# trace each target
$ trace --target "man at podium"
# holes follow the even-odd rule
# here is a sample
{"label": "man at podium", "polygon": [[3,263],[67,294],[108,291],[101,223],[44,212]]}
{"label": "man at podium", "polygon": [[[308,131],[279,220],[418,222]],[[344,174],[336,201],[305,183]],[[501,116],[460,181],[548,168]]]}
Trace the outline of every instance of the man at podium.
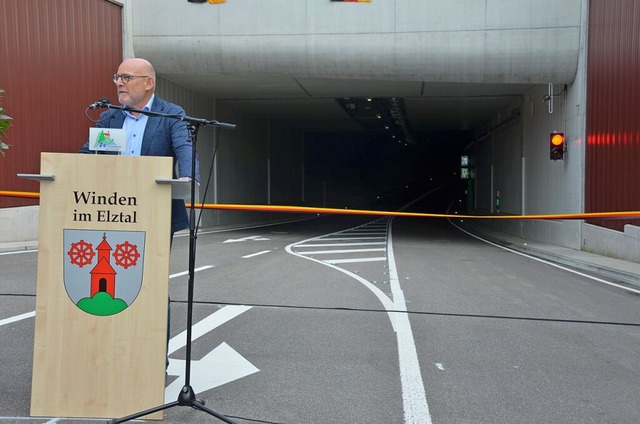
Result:
{"label": "man at podium", "polygon": [[[174,178],[187,179],[192,178],[192,146],[186,122],[171,118],[150,116],[137,112],[115,109],[111,109],[102,113],[96,126],[100,128],[121,128],[125,130],[127,138],[126,151],[120,152],[121,155],[138,156],[167,156],[174,157]],[[117,89],[118,102],[122,105],[138,110],[155,112],[171,115],[185,115],[185,111],[179,106],[161,99],[155,95],[156,77],[155,71],[151,63],[141,58],[131,58],[122,62],[113,77],[113,81]],[[171,236],[177,231],[190,227],[184,200],[180,199],[172,199]],[[80,149],[80,153],[92,153],[88,142]],[[199,165],[196,161],[196,171],[195,180],[199,181]],[[177,176],[175,168],[177,163]]]}

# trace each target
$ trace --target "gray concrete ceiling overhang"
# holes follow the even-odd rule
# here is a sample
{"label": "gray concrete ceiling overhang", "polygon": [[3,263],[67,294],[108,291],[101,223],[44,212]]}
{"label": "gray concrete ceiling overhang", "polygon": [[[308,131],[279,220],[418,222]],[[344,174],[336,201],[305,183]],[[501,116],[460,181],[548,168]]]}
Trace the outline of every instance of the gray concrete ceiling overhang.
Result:
{"label": "gray concrete ceiling overhang", "polygon": [[207,95],[233,107],[269,119],[282,121],[308,132],[355,132],[366,131],[366,127],[349,115],[339,103],[344,99],[402,99],[407,118],[413,131],[429,132],[446,131],[472,131],[486,122],[502,110],[520,99],[534,84],[474,83],[434,83],[407,81],[390,81],[347,79],[300,78],[265,76],[211,75],[202,76],[183,74],[160,73],[166,78],[199,93]]}
{"label": "gray concrete ceiling overhang", "polygon": [[[186,8],[186,15],[172,15],[172,26],[163,25],[161,34],[146,13],[135,13],[132,40],[136,55],[151,60],[160,75],[189,89],[248,112],[272,119],[277,119],[311,132],[337,132],[366,131],[366,127],[349,113],[339,99],[401,99],[405,118],[414,132],[472,131],[521,98],[526,91],[539,84],[569,84],[575,79],[581,47],[581,4],[580,0],[546,1],[540,10],[523,10],[523,2],[486,2],[486,8],[502,5],[494,10],[463,10],[462,5],[455,12],[468,14],[467,21],[440,22],[432,15],[427,31],[415,26],[408,10],[405,16],[398,16],[401,10],[396,6],[393,23],[386,17],[374,17],[381,22],[371,31],[376,22],[364,23],[351,20],[355,15],[336,16],[332,19],[343,20],[352,33],[332,33],[324,28],[309,8],[325,8],[322,13],[336,10],[320,2],[287,2],[294,15],[301,8],[301,21],[284,22],[277,28],[273,12],[264,5],[264,17],[258,9],[250,13],[229,1],[228,8],[204,7]],[[439,3],[425,1],[412,4],[415,13]],[[477,8],[482,2],[465,2],[466,8]],[[142,9],[149,0],[131,2]]]}

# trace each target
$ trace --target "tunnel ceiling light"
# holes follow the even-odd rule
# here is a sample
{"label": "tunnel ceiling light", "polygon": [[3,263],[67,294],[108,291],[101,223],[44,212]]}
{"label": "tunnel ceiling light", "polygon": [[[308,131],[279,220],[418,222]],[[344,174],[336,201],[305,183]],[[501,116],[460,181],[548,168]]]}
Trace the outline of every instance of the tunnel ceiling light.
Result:
{"label": "tunnel ceiling light", "polygon": [[411,130],[403,98],[379,97],[372,97],[364,96],[362,97],[347,97],[335,98],[335,100],[347,115],[367,131],[373,139],[384,140],[389,140],[390,135],[394,136],[393,139],[401,138],[403,143],[415,144],[416,142]]}

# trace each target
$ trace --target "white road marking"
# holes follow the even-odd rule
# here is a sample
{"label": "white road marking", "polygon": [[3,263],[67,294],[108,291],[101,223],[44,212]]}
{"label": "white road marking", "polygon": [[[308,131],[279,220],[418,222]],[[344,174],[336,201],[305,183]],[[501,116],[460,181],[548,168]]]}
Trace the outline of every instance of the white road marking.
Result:
{"label": "white road marking", "polygon": [[[180,273],[171,274],[169,277],[170,279],[186,275],[190,274],[189,273],[189,271],[178,272]],[[197,272],[212,268],[215,267],[212,265],[209,265],[200,267],[194,269],[194,272]]]}
{"label": "white road marking", "polygon": [[35,311],[24,313],[23,314],[0,320],[0,326],[2,326],[15,322],[23,320],[29,318],[35,317]]}
{"label": "white road marking", "polygon": [[270,250],[266,250],[262,251],[247,255],[240,257],[244,259],[250,258],[264,254],[271,252]]}
{"label": "white road marking", "polygon": [[346,235],[369,235],[373,236],[375,235],[379,235],[383,236],[386,235],[386,231],[376,231],[364,230],[361,230],[357,231],[350,231],[342,232],[339,234]]}
{"label": "white road marking", "polygon": [[[203,392],[244,377],[259,371],[256,367],[224,342],[198,360],[192,360],[190,365],[192,370],[190,384],[196,393]],[[192,326],[192,334],[191,341],[195,340],[252,308],[248,306],[238,305],[228,305],[205,318]],[[185,360],[169,358],[169,364],[167,374],[179,377],[165,389],[165,400],[170,401],[176,399],[185,382]],[[186,346],[186,330],[170,339],[168,346],[168,355]]]}
{"label": "white road marking", "polygon": [[[428,424],[432,423],[423,382],[414,339],[408,314],[388,313],[393,324],[397,338],[404,410],[405,423],[416,424]],[[389,221],[388,238],[388,247],[387,251],[391,292],[393,296],[393,303],[396,310],[407,311],[405,299],[399,281],[393,248],[392,227],[393,217]]]}
{"label": "white road marking", "polygon": [[[190,383],[196,393],[200,393],[239,379],[260,371],[254,365],[224,342],[219,345],[199,360],[191,360],[191,379]],[[252,308],[251,306],[237,305],[228,305],[195,324],[191,328],[191,341],[195,340]],[[178,376],[165,390],[164,396],[167,401],[176,399],[185,382],[185,361],[181,359],[175,359],[169,358],[168,374]],[[171,354],[187,345],[187,330],[170,339],[167,354]]]}
{"label": "white road marking", "polygon": [[[192,326],[192,341],[204,335],[230,320],[247,311],[253,307],[248,306],[237,305],[230,305],[224,307],[200,321]],[[168,345],[168,356],[186,345],[186,335],[187,331],[186,330],[171,338]]]}
{"label": "white road marking", "polygon": [[[396,334],[404,412],[404,419],[406,424],[432,424],[431,418],[428,406],[414,339],[407,311],[406,302],[400,285],[392,247],[391,218],[386,240],[388,257],[345,259],[321,260],[307,256],[312,252],[294,252],[293,248],[303,247],[309,241],[316,243],[323,240],[332,240],[343,239],[347,240],[362,239],[366,237],[352,237],[342,238],[333,236],[344,235],[344,232],[331,234],[323,237],[310,239],[288,245],[285,250],[291,254],[328,266],[349,276],[358,281],[370,290],[379,300],[387,312],[393,328]],[[388,261],[390,284],[393,300],[371,282],[352,272],[337,266],[336,264],[371,261]],[[369,237],[375,239],[384,239],[384,237]]]}
{"label": "white road marking", "polygon": [[[350,241],[357,240],[385,240],[385,236],[360,237],[350,236],[352,237],[335,237],[331,235],[329,235],[325,238],[322,239],[325,240],[329,240],[333,241],[338,240],[352,240]],[[319,241],[315,238],[313,239],[308,239],[310,240]]]}
{"label": "white road marking", "polygon": [[237,239],[228,239],[222,242],[225,243],[231,243],[247,241],[267,241],[271,239],[263,237],[261,236],[250,236],[246,237]]}
{"label": "white road marking", "polygon": [[640,290],[635,289],[614,283],[591,275],[586,274],[540,258],[503,246],[480,237],[467,231],[450,220],[450,221],[456,228],[472,237],[491,245],[510,252],[554,267],[601,283],[635,293],[640,294]]}
{"label": "white road marking", "polygon": [[439,370],[443,370],[444,372],[444,367],[442,363],[436,363],[435,365]]}
{"label": "white road marking", "polygon": [[[191,373],[190,383],[195,393],[201,393],[255,373],[260,370],[257,368],[231,347],[223,342],[213,350],[199,360],[191,360]],[[185,367],[185,360],[179,360],[171,359],[167,371],[169,375],[178,375],[180,376],[165,388],[165,401],[172,401],[178,398],[179,391],[184,387],[185,379],[183,374]]]}
{"label": "white road marking", "polygon": [[[45,424],[55,424],[61,422],[62,419],[66,422],[80,421],[85,422],[104,422],[104,419],[92,418],[72,418],[68,417],[62,418],[49,418],[21,417],[16,417],[0,416],[0,421],[9,421],[13,423],[20,421],[24,421],[30,424],[42,421]],[[145,422],[147,421],[136,420],[132,420],[132,422]]]}
{"label": "white road marking", "polygon": [[307,255],[319,254],[348,253],[371,252],[373,252],[385,251],[385,248],[370,248],[368,249],[355,249],[333,250],[310,251],[307,251],[302,254]]}
{"label": "white road marking", "polygon": [[384,242],[364,242],[360,243],[331,243],[321,244],[323,243],[317,244],[306,244],[298,246],[297,245],[298,248],[321,247],[335,247],[352,246],[375,245],[382,245],[387,244]]}
{"label": "white road marking", "polygon": [[327,259],[322,262],[326,262],[330,264],[340,264],[353,263],[370,262],[374,262],[385,261],[388,259],[385,257],[372,257],[368,258],[364,258],[342,259]]}
{"label": "white road marking", "polygon": [[[20,421],[24,421],[28,423],[26,424],[31,424],[42,421],[45,424],[54,424],[59,423],[63,419],[70,422],[74,421],[91,422],[104,422],[104,419],[90,418],[71,418],[67,417],[63,418],[48,418],[22,417],[18,417],[0,416],[0,421],[9,421],[14,424]],[[141,422],[143,421],[137,420],[132,420],[132,422]]]}
{"label": "white road marking", "polygon": [[31,249],[29,250],[12,251],[6,252],[0,252],[0,256],[6,255],[10,255],[28,253],[36,253],[39,251],[36,249]]}

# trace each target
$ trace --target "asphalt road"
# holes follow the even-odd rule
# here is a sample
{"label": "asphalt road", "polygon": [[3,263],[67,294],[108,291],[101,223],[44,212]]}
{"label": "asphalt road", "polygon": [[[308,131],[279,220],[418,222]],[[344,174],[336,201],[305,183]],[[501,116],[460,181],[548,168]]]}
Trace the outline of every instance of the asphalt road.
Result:
{"label": "asphalt road", "polygon": [[[377,220],[365,217],[334,216],[280,225],[231,231],[203,232],[198,235],[195,287],[192,381],[194,389],[207,406],[239,423],[546,423],[640,423],[640,361],[640,299],[637,295],[504,250],[471,237],[445,221],[402,218]],[[0,423],[56,423],[96,421],[29,417],[34,319],[29,313],[34,312],[37,253],[0,254],[1,281],[0,298]],[[176,400],[171,390],[180,389],[186,351],[179,339],[186,323],[188,237],[177,237],[172,248],[170,290],[172,300],[170,358],[167,401]],[[215,417],[180,405],[165,411],[165,422],[217,422]]]}

